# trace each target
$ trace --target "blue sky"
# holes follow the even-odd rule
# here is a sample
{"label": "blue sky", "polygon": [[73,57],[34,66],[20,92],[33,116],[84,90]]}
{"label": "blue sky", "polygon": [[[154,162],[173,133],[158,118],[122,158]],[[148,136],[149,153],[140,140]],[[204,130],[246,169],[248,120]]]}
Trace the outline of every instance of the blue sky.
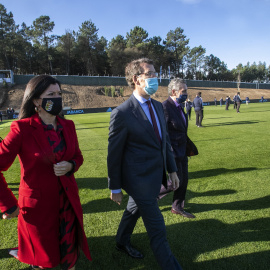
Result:
{"label": "blue sky", "polygon": [[189,46],[193,47],[201,45],[206,49],[206,55],[213,54],[226,63],[229,69],[235,68],[240,63],[244,64],[265,61],[268,67],[270,63],[270,36],[269,32],[270,0],[155,0],[72,0],[48,0],[44,1],[34,0],[0,0],[7,10],[13,13],[16,24],[26,23],[29,27],[35,19],[42,15],[48,15],[55,23],[54,34],[63,35],[66,29],[78,31],[80,25],[87,20],[91,20],[99,30],[98,37],[104,36],[109,41],[119,34],[125,37],[128,32],[137,25],[148,31],[149,37],[158,36],[165,40],[167,32],[178,27],[184,28],[184,33],[190,40]]}

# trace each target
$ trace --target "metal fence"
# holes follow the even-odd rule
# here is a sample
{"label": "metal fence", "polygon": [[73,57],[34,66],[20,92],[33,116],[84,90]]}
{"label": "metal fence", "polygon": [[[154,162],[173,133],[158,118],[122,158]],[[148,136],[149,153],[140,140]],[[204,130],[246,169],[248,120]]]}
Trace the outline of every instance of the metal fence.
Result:
{"label": "metal fence", "polygon": [[[76,85],[102,86],[127,86],[127,83],[124,77],[113,77],[91,76],[61,75],[52,75],[63,84]],[[221,88],[237,88],[237,82],[219,81],[190,80],[186,80],[188,87],[198,87]],[[240,88],[261,89],[270,89],[270,83],[253,83],[241,82]],[[27,84],[30,79],[34,77],[34,75],[14,75],[14,80],[15,84]],[[159,79],[159,86],[168,86],[169,82],[169,79]]]}

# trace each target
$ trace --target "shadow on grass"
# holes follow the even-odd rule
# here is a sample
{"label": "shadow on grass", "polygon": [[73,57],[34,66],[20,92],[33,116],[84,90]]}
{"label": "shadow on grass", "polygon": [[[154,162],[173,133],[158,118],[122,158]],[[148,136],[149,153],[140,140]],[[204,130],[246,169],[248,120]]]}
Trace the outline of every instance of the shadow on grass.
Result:
{"label": "shadow on grass", "polygon": [[[210,203],[206,204],[199,203],[201,204],[193,203],[189,202],[185,204],[185,208],[189,213],[189,211],[196,215],[198,213],[206,212],[216,210],[228,210],[232,211],[251,210],[257,210],[266,209],[270,208],[270,195],[267,196],[250,200],[246,200],[238,201],[223,203],[215,204],[217,203],[209,204]],[[160,200],[159,204],[162,206],[169,204],[170,206],[162,209],[162,212],[169,211],[170,211],[171,207],[172,197],[173,196],[168,194],[167,196]],[[196,192],[188,191],[187,195],[187,199],[195,198],[201,196]],[[202,196],[208,196],[203,193],[204,195]],[[227,195],[225,194],[219,194],[222,195]],[[164,202],[161,201],[164,199]],[[232,214],[233,216],[233,211]]]}
{"label": "shadow on grass", "polygon": [[[9,186],[10,190],[15,191],[19,191],[19,187],[20,183],[8,183],[8,188]],[[16,187],[10,187],[12,186],[18,186]]]}
{"label": "shadow on grass", "polygon": [[12,258],[8,253],[8,249],[7,248],[5,249],[0,249],[0,259],[7,258]]}
{"label": "shadow on grass", "polygon": [[121,204],[120,206],[114,202],[109,198],[110,193],[108,191],[108,197],[103,199],[93,200],[90,201],[85,204],[82,204],[84,214],[91,213],[100,213],[116,211],[124,211],[127,205],[128,200],[129,196],[125,194],[123,195],[123,199]]}
{"label": "shadow on grass", "polygon": [[231,140],[235,138],[232,137],[228,137],[230,138],[219,138],[211,139],[213,138],[208,139],[196,140],[194,140],[194,142],[198,142],[211,141],[211,142],[217,140],[215,141],[219,141],[223,140],[221,141],[227,140]]}
{"label": "shadow on grass", "polygon": [[270,110],[261,110],[263,111],[255,110],[257,111],[250,110],[246,111],[245,109],[244,113],[253,113],[262,112],[263,113],[267,111],[270,111]]}
{"label": "shadow on grass", "polygon": [[[195,264],[193,269],[215,269],[215,267],[218,267],[217,269],[222,270],[249,270],[250,269],[269,270],[270,260],[266,258],[269,257],[269,251],[261,251],[263,252],[259,252],[248,254],[244,254],[236,256],[233,256],[225,258],[207,261],[196,263]],[[221,266],[222,264],[222,268],[217,266]],[[239,264],[241,261],[241,265],[239,265]],[[243,261],[244,263],[243,265],[242,263]],[[257,261],[257,266],[256,264]]]}
{"label": "shadow on grass", "polygon": [[240,125],[255,124],[261,123],[264,121],[239,121],[235,122],[227,122],[221,123],[209,124],[203,125],[206,127],[222,126],[233,125]]}
{"label": "shadow on grass", "polygon": [[[270,208],[270,195],[267,196],[250,200],[246,200],[230,202],[218,204],[202,204],[188,203],[187,205],[190,210],[191,208],[193,213],[198,213],[216,210],[234,210],[238,211],[245,210],[255,210],[266,209]],[[190,192],[190,198],[196,197],[196,194],[192,194],[192,192]]]}
{"label": "shadow on grass", "polygon": [[245,168],[238,168],[232,169],[222,168],[218,168],[206,170],[202,170],[193,172],[189,172],[189,180],[194,179],[206,177],[211,177],[223,174],[228,174],[239,173],[249,171],[257,170],[257,168],[255,167],[249,167]]}
{"label": "shadow on grass", "polygon": [[[234,169],[220,168],[206,170],[202,170],[193,172],[189,172],[189,180],[207,177],[211,177],[220,175],[221,174],[226,174],[239,173],[248,171],[257,170],[257,168],[255,167],[248,167],[246,168],[238,168]],[[104,177],[105,178],[76,178],[77,183],[79,188],[87,188],[95,190],[102,189],[107,189],[108,187],[108,179]]]}
{"label": "shadow on grass", "polygon": [[[262,218],[249,221],[232,224],[226,224],[218,220],[213,219],[184,222],[181,217],[178,224],[166,226],[168,241],[173,253],[184,269],[217,270],[225,270],[232,269],[243,270],[252,269],[269,270],[269,251],[256,252],[255,246],[250,247],[249,243],[256,242],[265,242],[270,241],[270,230],[269,228],[270,218]],[[146,232],[142,233],[136,233],[136,227],[135,232],[132,236],[131,243],[146,256],[143,260],[135,260],[122,253],[115,250],[115,236],[91,237],[88,239],[93,258],[93,262],[89,265],[90,269],[116,269],[120,270],[125,269],[158,269],[155,259],[150,249],[149,240]],[[81,266],[87,264],[86,259],[81,257],[78,265],[78,269],[85,269]],[[213,253],[210,257],[219,259],[209,259],[209,253]],[[220,249],[225,249],[223,254],[220,253]],[[237,252],[244,254],[236,256]],[[237,249],[237,245],[241,245],[241,248]]]}
{"label": "shadow on grass", "polygon": [[219,119],[229,118],[233,118],[231,117],[219,117],[217,118],[206,118],[208,119],[212,119],[210,120],[214,119],[221,120]]}
{"label": "shadow on grass", "polygon": [[88,125],[104,124],[106,124],[108,125],[109,123],[109,121],[105,122],[93,122],[83,123],[79,123],[75,124],[76,126],[83,125],[83,126]]}
{"label": "shadow on grass", "polygon": [[108,179],[106,178],[76,178],[77,186],[78,184],[79,189],[84,188],[92,189],[93,190],[104,189],[108,189]]}
{"label": "shadow on grass", "polygon": [[109,124],[108,126],[99,127],[95,127],[83,128],[76,128],[76,130],[80,130],[91,129],[98,129],[105,128],[109,128]]}

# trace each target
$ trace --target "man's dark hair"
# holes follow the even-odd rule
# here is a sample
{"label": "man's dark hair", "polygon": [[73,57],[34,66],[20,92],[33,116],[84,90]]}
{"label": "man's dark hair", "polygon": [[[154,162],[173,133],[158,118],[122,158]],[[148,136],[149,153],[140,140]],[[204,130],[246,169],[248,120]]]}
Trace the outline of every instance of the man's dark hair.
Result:
{"label": "man's dark hair", "polygon": [[126,80],[129,86],[133,89],[135,89],[135,85],[133,81],[133,76],[135,75],[139,75],[144,72],[143,67],[142,69],[141,64],[145,63],[147,64],[154,65],[154,63],[151,59],[145,58],[141,58],[139,59],[131,61],[133,62],[128,63],[125,69],[125,74]]}

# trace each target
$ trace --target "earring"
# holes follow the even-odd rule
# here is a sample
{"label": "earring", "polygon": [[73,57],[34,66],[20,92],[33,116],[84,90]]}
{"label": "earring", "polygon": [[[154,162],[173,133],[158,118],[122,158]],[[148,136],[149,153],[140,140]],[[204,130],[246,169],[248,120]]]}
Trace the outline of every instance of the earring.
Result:
{"label": "earring", "polygon": [[35,110],[38,114],[41,110],[38,108],[40,105],[37,107],[35,107]]}

